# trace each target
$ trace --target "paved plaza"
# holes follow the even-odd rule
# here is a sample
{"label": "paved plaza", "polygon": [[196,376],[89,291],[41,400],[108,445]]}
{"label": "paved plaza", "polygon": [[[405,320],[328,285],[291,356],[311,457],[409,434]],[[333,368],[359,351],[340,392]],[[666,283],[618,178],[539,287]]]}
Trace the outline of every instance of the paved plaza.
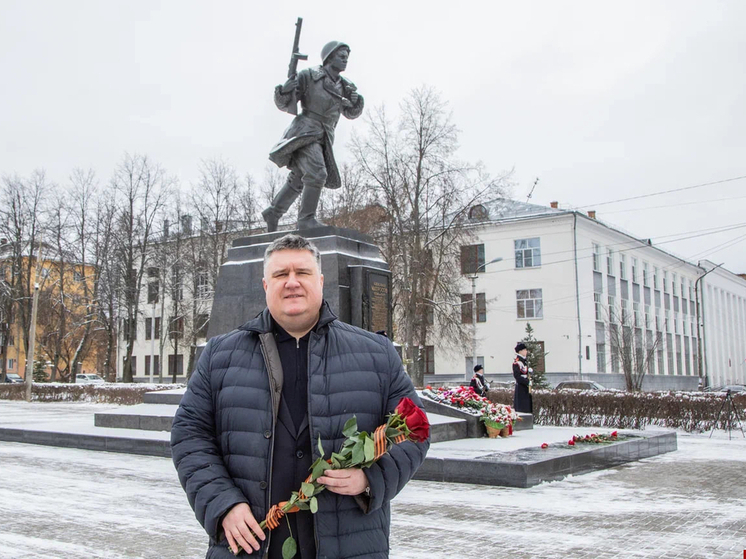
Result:
{"label": "paved plaza", "polygon": [[[391,552],[392,558],[520,558],[693,557],[740,558],[746,545],[746,440],[736,431],[731,441],[722,431],[713,436],[679,434],[678,451],[610,469],[524,489],[412,481],[394,501]],[[187,503],[169,459],[0,442],[0,518],[0,558],[202,558],[206,550],[206,538]],[[0,414],[18,406],[0,404]]]}

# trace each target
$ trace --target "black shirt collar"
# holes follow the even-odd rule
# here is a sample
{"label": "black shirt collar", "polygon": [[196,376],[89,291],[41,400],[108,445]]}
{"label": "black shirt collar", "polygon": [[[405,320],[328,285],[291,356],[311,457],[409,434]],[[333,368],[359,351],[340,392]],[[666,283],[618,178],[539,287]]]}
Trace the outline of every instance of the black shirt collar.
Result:
{"label": "black shirt collar", "polygon": [[[276,337],[277,342],[280,343],[285,342],[291,340],[295,340],[296,338],[283,329],[276,320],[272,317],[272,330]],[[310,331],[316,331],[318,325],[318,321],[312,329],[300,339],[307,341],[310,337]]]}

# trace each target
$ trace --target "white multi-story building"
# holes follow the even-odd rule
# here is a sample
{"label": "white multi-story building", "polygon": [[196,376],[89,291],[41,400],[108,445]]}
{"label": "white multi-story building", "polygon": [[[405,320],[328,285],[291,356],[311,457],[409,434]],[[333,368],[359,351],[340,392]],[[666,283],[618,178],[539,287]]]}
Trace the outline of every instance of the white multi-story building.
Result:
{"label": "white multi-story building", "polygon": [[704,273],[695,289],[700,296],[702,321],[700,331],[704,347],[703,356],[703,370],[712,386],[719,386],[731,384],[746,384],[746,279],[730,272],[722,267],[708,260],[704,260],[699,263]]}
{"label": "white multi-story building", "polygon": [[[637,347],[655,347],[646,366],[646,388],[696,388],[698,384],[700,344],[698,334],[695,289],[699,277],[707,271],[649,243],[595,219],[595,212],[583,213],[559,209],[554,202],[551,208],[502,199],[472,209],[474,245],[462,248],[463,301],[471,301],[472,279],[475,275],[477,300],[476,357],[488,373],[510,373],[515,344],[526,336],[526,324],[530,323],[546,354],[544,366],[550,382],[580,377],[613,387],[624,386],[617,350],[612,346],[619,341],[618,328],[627,327]],[[705,327],[719,332],[708,344],[703,361],[708,364],[712,382],[743,382],[743,378],[721,373],[726,353],[733,362],[743,356],[743,324],[746,281],[721,269],[706,277],[705,288],[714,290],[711,298],[720,297],[720,306],[735,309],[725,314],[713,309],[715,325]],[[472,351],[454,350],[435,340],[429,340],[426,374],[469,374],[472,368]],[[465,323],[472,323],[471,308],[466,304],[462,316]]]}

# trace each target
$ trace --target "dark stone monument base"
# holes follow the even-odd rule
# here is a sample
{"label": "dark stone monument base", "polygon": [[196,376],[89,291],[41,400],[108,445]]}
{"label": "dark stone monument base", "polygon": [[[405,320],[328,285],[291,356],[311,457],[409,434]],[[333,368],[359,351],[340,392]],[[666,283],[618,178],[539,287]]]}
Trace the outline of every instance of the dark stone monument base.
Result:
{"label": "dark stone monument base", "polygon": [[570,446],[562,443],[550,445],[548,449],[526,448],[514,451],[494,453],[468,459],[458,458],[427,458],[415,475],[415,479],[430,481],[468,483],[485,485],[519,487],[524,488],[533,486],[545,481],[559,480],[569,475],[577,475],[608,468],[677,450],[676,432],[631,434],[619,431],[627,439],[614,443]]}
{"label": "dark stone monument base", "polygon": [[311,241],[320,250],[322,273],[324,277],[324,297],[340,320],[371,331],[383,330],[391,331],[390,289],[390,271],[378,248],[370,237],[354,230],[332,227],[322,227],[301,231],[285,231],[262,234],[236,239],[228,251],[227,259],[220,267],[208,331],[208,338],[231,331],[253,318],[265,308],[265,295],[262,283],[264,252],[271,242],[291,232],[300,234]]}

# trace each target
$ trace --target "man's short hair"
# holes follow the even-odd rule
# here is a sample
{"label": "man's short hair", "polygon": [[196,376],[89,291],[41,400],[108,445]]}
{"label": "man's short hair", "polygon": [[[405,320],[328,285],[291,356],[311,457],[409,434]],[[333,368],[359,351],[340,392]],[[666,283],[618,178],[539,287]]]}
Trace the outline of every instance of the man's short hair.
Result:
{"label": "man's short hair", "polygon": [[282,237],[277,239],[270,244],[265,251],[264,256],[263,272],[266,279],[266,269],[268,261],[273,253],[284,250],[306,250],[310,252],[314,258],[318,267],[319,273],[321,273],[321,266],[320,253],[317,247],[304,237],[294,234],[287,234]]}

